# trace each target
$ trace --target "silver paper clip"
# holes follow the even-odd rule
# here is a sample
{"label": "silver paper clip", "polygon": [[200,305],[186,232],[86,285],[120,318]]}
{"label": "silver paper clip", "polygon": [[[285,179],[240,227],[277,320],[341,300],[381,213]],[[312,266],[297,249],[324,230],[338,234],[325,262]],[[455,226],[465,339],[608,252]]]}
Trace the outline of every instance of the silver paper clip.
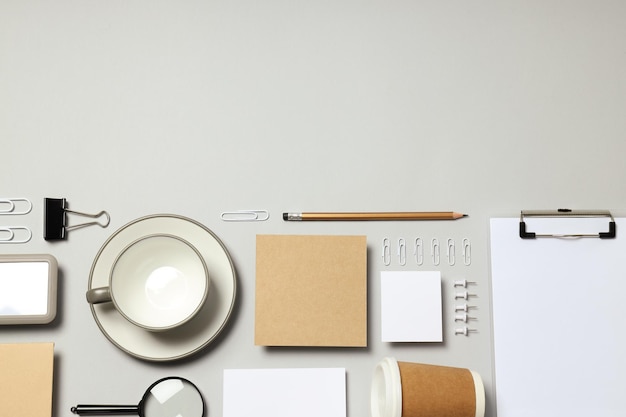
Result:
{"label": "silver paper clip", "polygon": [[[0,215],[21,215],[28,214],[32,209],[32,204],[29,199],[23,198],[2,198],[0,201]],[[18,211],[15,210],[18,209]]]}
{"label": "silver paper clip", "polygon": [[239,210],[235,211],[222,212],[220,217],[224,221],[236,222],[255,221],[264,221],[269,219],[269,212],[266,210]]}
{"label": "silver paper clip", "polygon": [[399,238],[398,243],[397,253],[399,262],[399,264],[403,266],[406,265],[406,243],[404,238]]}
{"label": "silver paper clip", "polygon": [[[110,224],[110,216],[105,210],[95,214],[91,214],[74,211],[67,208],[66,199],[46,198],[44,200],[44,240],[64,240],[67,236],[67,232],[80,228],[95,225],[105,228]],[[96,219],[104,216],[105,222],[94,221],[70,226],[67,225],[67,213]]]}
{"label": "silver paper clip", "polygon": [[390,242],[388,238],[384,238],[382,244],[382,257],[384,265],[389,266],[391,262]]}
{"label": "silver paper clip", "polygon": [[448,237],[447,242],[447,248],[446,252],[449,265],[454,266],[456,261],[455,256],[455,243],[454,239]]}
{"label": "silver paper clip", "polygon": [[[19,226],[11,226],[7,227],[0,227],[0,244],[11,243],[24,243],[29,242],[32,236],[32,232],[27,227]],[[15,231],[20,231],[16,235]]]}
{"label": "silver paper clip", "polygon": [[431,242],[431,252],[432,260],[434,265],[439,265],[440,261],[440,248],[439,241],[437,238],[433,238]]}
{"label": "silver paper clip", "polygon": [[462,241],[462,253],[463,261],[466,266],[469,266],[471,263],[471,246],[470,242],[468,238],[464,238]]}
{"label": "silver paper clip", "polygon": [[422,238],[419,237],[415,239],[415,242],[414,253],[417,265],[422,265],[423,263],[423,242]]}

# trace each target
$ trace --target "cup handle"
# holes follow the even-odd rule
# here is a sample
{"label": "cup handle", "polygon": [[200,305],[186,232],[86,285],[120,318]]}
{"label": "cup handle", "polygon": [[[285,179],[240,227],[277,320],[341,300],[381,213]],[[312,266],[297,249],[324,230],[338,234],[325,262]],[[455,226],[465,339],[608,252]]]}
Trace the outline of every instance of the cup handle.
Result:
{"label": "cup handle", "polygon": [[94,288],[87,291],[86,294],[87,302],[91,304],[96,304],[110,302],[112,301],[111,295],[109,287],[100,287],[98,288]]}

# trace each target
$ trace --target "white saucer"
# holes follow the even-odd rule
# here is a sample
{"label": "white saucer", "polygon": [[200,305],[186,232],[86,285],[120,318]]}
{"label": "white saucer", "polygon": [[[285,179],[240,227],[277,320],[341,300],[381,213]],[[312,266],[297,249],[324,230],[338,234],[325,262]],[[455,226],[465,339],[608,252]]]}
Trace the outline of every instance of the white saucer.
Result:
{"label": "white saucer", "polygon": [[114,345],[132,356],[149,361],[169,361],[183,358],[195,354],[213,341],[223,329],[231,314],[236,296],[236,273],[231,259],[225,247],[216,235],[198,222],[181,216],[167,214],[142,217],[127,224],[114,233],[104,244],[96,256],[92,266],[88,285],[89,289],[108,285],[110,271],[119,253],[130,243],[141,237],[157,233],[168,234],[178,236],[192,244],[204,258],[211,280],[211,288],[204,307],[188,323],[171,330],[160,332],[152,332],[144,330],[130,323],[113,307],[112,303],[92,304],[91,309],[96,322],[103,333]]}

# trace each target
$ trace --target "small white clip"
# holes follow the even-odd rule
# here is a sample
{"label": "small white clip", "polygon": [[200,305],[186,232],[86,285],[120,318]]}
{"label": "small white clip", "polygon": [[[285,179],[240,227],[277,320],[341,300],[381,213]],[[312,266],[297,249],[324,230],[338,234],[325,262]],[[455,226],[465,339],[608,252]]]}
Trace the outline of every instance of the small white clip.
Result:
{"label": "small white clip", "polygon": [[[29,199],[23,198],[4,198],[0,200],[0,215],[23,215],[29,213],[32,209],[32,204]],[[21,207],[19,211],[15,211],[17,206]],[[3,208],[1,207],[8,205],[8,207]]]}
{"label": "small white clip", "polygon": [[466,326],[463,326],[465,327],[455,329],[455,335],[463,335],[468,336],[470,332],[477,332],[477,330],[475,329],[471,329]]}
{"label": "small white clip", "polygon": [[[27,227],[17,226],[13,226],[9,227],[0,227],[0,244],[9,243],[24,243],[29,242],[32,236],[32,232]],[[15,232],[19,230],[24,232],[19,232],[19,235],[25,235],[17,240]],[[3,234],[8,234],[8,236],[2,237]]]}
{"label": "small white clip", "polygon": [[415,255],[417,265],[422,265],[423,263],[423,243],[422,238],[419,237],[415,239],[414,255]]}
{"label": "small white clip", "polygon": [[447,242],[447,252],[446,250],[448,262],[451,266],[455,264],[455,243],[454,239],[448,237]]}
{"label": "small white clip", "polygon": [[456,305],[455,307],[455,311],[462,311],[467,312],[471,309],[475,309],[478,307],[465,304],[461,304],[463,305]]}
{"label": "small white clip", "polygon": [[471,245],[469,239],[465,238],[462,241],[462,254],[463,260],[465,265],[468,266],[471,264]]}
{"label": "small white clip", "polygon": [[384,238],[382,244],[382,257],[384,265],[388,266],[391,262],[390,243],[388,238]]}
{"label": "small white clip", "polygon": [[433,238],[431,242],[431,252],[432,260],[434,265],[439,265],[440,261],[440,247],[439,242],[437,238]]}
{"label": "small white clip", "polygon": [[224,221],[236,222],[249,221],[266,221],[269,217],[269,212],[266,210],[239,210],[235,211],[221,212],[221,219]]}
{"label": "small white clip", "polygon": [[399,264],[403,266],[406,265],[406,243],[404,238],[399,238],[398,241],[397,255],[398,255]]}

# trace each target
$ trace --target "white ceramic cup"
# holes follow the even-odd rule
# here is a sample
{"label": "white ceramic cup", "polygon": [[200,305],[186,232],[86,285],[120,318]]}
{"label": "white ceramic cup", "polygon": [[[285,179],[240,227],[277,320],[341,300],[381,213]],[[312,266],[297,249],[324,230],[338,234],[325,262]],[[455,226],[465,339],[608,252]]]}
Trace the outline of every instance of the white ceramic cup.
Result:
{"label": "white ceramic cup", "polygon": [[128,245],[117,257],[110,272],[109,286],[90,289],[86,292],[87,301],[91,304],[112,302],[120,314],[133,324],[150,331],[163,331],[182,325],[195,316],[206,301],[210,286],[210,278],[204,259],[194,246],[180,237],[164,234],[155,234],[142,237]]}

